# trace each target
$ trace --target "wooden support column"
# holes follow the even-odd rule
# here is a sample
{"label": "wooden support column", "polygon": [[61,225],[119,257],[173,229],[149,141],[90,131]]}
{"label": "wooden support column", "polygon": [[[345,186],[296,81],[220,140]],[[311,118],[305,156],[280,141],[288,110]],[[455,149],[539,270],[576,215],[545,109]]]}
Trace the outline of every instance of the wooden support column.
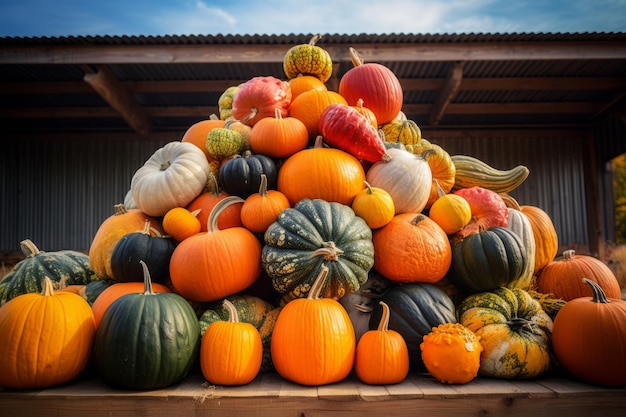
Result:
{"label": "wooden support column", "polygon": [[444,114],[447,108],[459,90],[463,76],[463,63],[461,62],[455,64],[448,75],[446,82],[431,109],[429,120],[430,126],[437,126]]}
{"label": "wooden support column", "polygon": [[130,126],[134,130],[142,136],[146,136],[151,131],[151,124],[148,116],[141,108],[129,91],[125,89],[110,70],[106,67],[102,65],[97,72],[85,74],[84,81],[90,85]]}

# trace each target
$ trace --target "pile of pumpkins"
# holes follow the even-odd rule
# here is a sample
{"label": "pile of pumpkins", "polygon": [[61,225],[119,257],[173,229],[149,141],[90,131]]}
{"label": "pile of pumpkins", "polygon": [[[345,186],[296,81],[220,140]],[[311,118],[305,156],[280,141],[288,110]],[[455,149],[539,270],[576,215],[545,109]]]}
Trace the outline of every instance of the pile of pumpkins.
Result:
{"label": "pile of pumpkins", "polygon": [[134,173],[126,199],[99,227],[88,254],[72,251],[42,252],[30,241],[21,242],[25,257],[0,283],[0,335],[0,387],[33,388],[62,384],[77,378],[90,364],[109,385],[129,389],[155,389],[175,384],[197,366],[209,383],[220,385],[248,384],[261,372],[277,372],[281,377],[302,385],[323,385],[343,380],[352,372],[367,385],[401,383],[410,372],[427,373],[443,383],[462,384],[480,376],[510,379],[539,377],[559,367],[583,381],[610,386],[626,386],[626,306],[612,270],[595,258],[570,251],[557,258],[558,238],[550,216],[539,207],[519,204],[509,195],[530,173],[524,165],[501,171],[469,155],[449,155],[444,149],[422,137],[419,127],[402,113],[402,87],[393,72],[381,64],[364,62],[356,50],[349,49],[354,66],[341,77],[337,92],[327,89],[333,62],[316,35],[309,43],[290,47],[284,58],[285,80],[263,75],[225,90],[219,100],[219,114],[190,126],[180,141],[164,144]]}

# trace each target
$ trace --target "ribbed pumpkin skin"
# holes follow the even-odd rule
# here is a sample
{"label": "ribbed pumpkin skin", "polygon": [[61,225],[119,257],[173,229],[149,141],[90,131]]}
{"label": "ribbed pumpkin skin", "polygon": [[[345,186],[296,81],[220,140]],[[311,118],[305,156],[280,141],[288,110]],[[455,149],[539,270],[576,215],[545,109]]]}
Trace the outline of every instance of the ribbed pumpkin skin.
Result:
{"label": "ribbed pumpkin skin", "polygon": [[469,296],[460,303],[457,311],[458,321],[480,337],[480,342],[483,347],[479,375],[506,379],[539,377],[550,368],[551,335],[553,323],[549,316],[542,310],[540,304],[525,291],[520,289],[510,289],[502,287],[490,291]]}
{"label": "ribbed pumpkin skin", "polygon": [[165,283],[169,281],[169,262],[173,252],[177,244],[175,240],[170,237],[152,236],[148,233],[142,232],[135,232],[123,236],[117,243],[113,251],[111,259],[111,266],[117,282],[143,281],[143,272],[142,267],[139,261],[143,261],[147,264],[154,282]]}
{"label": "ribbed pumpkin skin", "polygon": [[302,121],[307,128],[309,135],[309,141],[313,141],[320,132],[319,127],[321,116],[326,108],[332,104],[341,104],[348,105],[347,101],[337,92],[330,90],[309,90],[298,95],[290,104],[288,113],[290,117],[294,117]]}
{"label": "ribbed pumpkin skin", "polygon": [[558,236],[554,225],[548,214],[539,207],[525,205],[520,207],[520,211],[526,215],[532,227],[536,246],[534,273],[536,275],[549,263],[557,256],[558,250]]}
{"label": "ribbed pumpkin skin", "polygon": [[534,276],[535,257],[536,247],[533,230],[529,220],[524,213],[513,208],[509,208],[508,223],[506,227],[520,237],[528,259],[524,270],[519,278],[506,285],[508,288],[518,288],[528,290],[531,286],[533,282]]}
{"label": "ribbed pumpkin skin", "polygon": [[525,249],[519,237],[509,229],[502,227],[493,227],[489,229],[469,236],[454,245],[452,251],[452,262],[449,277],[452,282],[460,288],[470,293],[474,293],[491,290],[508,284],[516,280],[521,276],[528,261]]}
{"label": "ribbed pumpkin skin", "polygon": [[[407,344],[409,355],[410,368],[414,370],[426,371],[421,355],[420,346],[425,335],[431,332],[433,327],[446,323],[456,323],[455,305],[448,295],[432,284],[405,284],[392,287],[385,291],[380,300],[386,303],[390,310],[390,316],[388,328],[400,332]],[[376,303],[370,317],[369,328],[376,329],[381,319],[383,311],[381,306]]]}
{"label": "ribbed pumpkin skin", "polygon": [[314,386],[327,384],[340,381],[348,376],[353,367],[356,347],[355,333],[349,317],[346,312],[337,301],[326,298],[309,299],[303,298],[291,301],[281,310],[274,328],[271,344],[272,355],[277,372],[284,378],[303,385]]}
{"label": "ribbed pumpkin skin", "polygon": [[231,195],[235,195],[244,198],[258,192],[261,182],[261,175],[265,173],[267,180],[267,189],[276,189],[278,170],[273,159],[267,156],[259,154],[244,156],[238,156],[223,162],[219,170],[219,183],[223,191]]}
{"label": "ribbed pumpkin skin", "polygon": [[311,75],[317,77],[324,83],[329,80],[332,74],[332,60],[329,53],[324,49],[314,44],[322,37],[316,34],[308,44],[302,44],[294,46],[288,50],[283,60],[283,69],[288,79],[292,79],[301,75]]}
{"label": "ribbed pumpkin skin", "polygon": [[65,276],[67,285],[85,285],[97,278],[89,262],[89,257],[81,252],[70,250],[65,250],[50,252],[40,251],[29,239],[21,242],[22,251],[26,258],[17,263],[14,267],[0,282],[0,306],[21,294],[41,292],[43,279],[47,276],[57,284]]}
{"label": "ribbed pumpkin skin", "polygon": [[[374,261],[374,253],[371,230],[362,218],[357,217],[349,206],[320,200],[303,199],[294,207],[282,211],[276,222],[269,226],[264,236],[265,244],[262,251],[262,266],[272,280],[274,288],[283,295],[283,302],[306,296],[319,273],[321,266],[326,265],[331,270],[320,293],[322,297],[337,299],[357,290],[366,279]],[[333,257],[332,248],[337,248],[343,252]]]}
{"label": "ribbed pumpkin skin", "polygon": [[364,188],[365,173],[362,165],[355,157],[341,150],[332,148],[314,147],[297,152],[285,161],[278,172],[277,189],[285,195],[293,206],[303,199],[320,199],[331,202],[336,202],[350,206],[354,198]]}
{"label": "ribbed pumpkin skin", "polygon": [[[24,294],[13,299],[0,309],[0,332],[2,339],[0,346],[0,387],[24,389],[44,388],[69,382],[79,376],[88,364],[95,333],[95,325],[91,309],[85,300],[77,294],[61,291],[49,295],[34,293]],[[43,284],[48,286],[48,291],[52,290],[51,284]]]}
{"label": "ribbed pumpkin skin", "polygon": [[99,373],[107,383],[113,386],[126,389],[156,389],[166,387],[179,381],[185,376],[193,364],[199,351],[200,335],[198,320],[194,311],[186,300],[174,293],[160,293],[148,294],[140,293],[126,295],[113,302],[106,311],[98,327],[94,344],[94,363]]}

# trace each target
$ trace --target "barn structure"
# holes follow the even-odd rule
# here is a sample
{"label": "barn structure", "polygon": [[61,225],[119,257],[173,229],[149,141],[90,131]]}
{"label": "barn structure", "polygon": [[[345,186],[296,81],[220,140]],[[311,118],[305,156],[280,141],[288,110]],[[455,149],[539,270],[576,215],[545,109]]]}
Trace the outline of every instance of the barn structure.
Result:
{"label": "barn structure", "polygon": [[[308,42],[314,34],[193,36],[4,37],[0,39],[0,120],[3,151],[0,155],[0,250],[4,255],[19,251],[19,241],[29,238],[44,250],[87,250],[100,223],[113,213],[114,204],[122,202],[134,173],[162,144],[179,140],[190,125],[217,113],[217,99],[226,88],[259,76],[273,76],[284,80],[283,59],[289,47]],[[511,194],[522,204],[537,205],[552,217],[562,247],[577,246],[602,257],[605,243],[614,239],[611,177],[606,163],[626,150],[626,33],[519,33],[511,34],[405,34],[371,35],[323,34],[318,44],[329,52],[335,65],[327,88],[336,90],[341,76],[352,67],[348,47],[356,48],[365,61],[386,64],[400,79],[404,92],[403,112],[420,126],[424,137],[451,153],[473,155],[502,170],[521,164],[531,169],[529,178]]]}

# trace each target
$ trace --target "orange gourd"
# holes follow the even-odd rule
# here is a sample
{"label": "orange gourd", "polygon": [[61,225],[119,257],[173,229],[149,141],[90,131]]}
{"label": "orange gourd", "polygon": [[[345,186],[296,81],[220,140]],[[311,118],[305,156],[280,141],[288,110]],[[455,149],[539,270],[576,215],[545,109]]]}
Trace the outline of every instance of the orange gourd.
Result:
{"label": "orange gourd", "polygon": [[610,268],[604,263],[598,259],[588,255],[577,255],[574,250],[565,250],[561,256],[552,261],[542,269],[537,277],[537,287],[539,292],[546,294],[552,294],[556,297],[568,301],[581,297],[589,297],[593,295],[592,288],[581,280],[586,278],[598,284],[608,298],[621,298],[621,289],[616,277]]}
{"label": "orange gourd", "polygon": [[[91,306],[96,326],[97,327],[108,307],[119,298],[128,294],[139,293],[143,293],[145,289],[144,282],[118,282],[109,286],[100,293]],[[163,292],[170,293],[171,291],[166,285],[157,283],[151,283],[153,292]]]}
{"label": "orange gourd", "polygon": [[180,242],[174,251],[170,260],[170,273],[172,284],[176,292],[191,301],[204,302],[214,301],[236,293],[245,289],[257,280],[261,273],[261,244],[252,232],[243,227],[233,227],[220,230],[218,226],[218,219],[221,213],[231,205],[245,202],[241,197],[230,196],[217,203],[209,215],[207,232],[196,234]]}
{"label": "orange gourd", "polygon": [[225,124],[225,120],[221,120],[215,115],[211,115],[208,119],[202,120],[191,125],[185,132],[181,140],[183,142],[188,142],[192,143],[202,150],[209,162],[214,159],[210,156],[206,147],[206,141],[209,132],[215,128],[223,128]]}
{"label": "orange gourd", "polygon": [[448,237],[441,227],[431,219],[425,215],[417,213],[404,213],[397,215],[385,226],[373,232],[374,256],[374,268],[389,280],[400,283],[435,283],[441,280],[449,270],[452,260],[452,251]]}
{"label": "orange gourd", "polygon": [[241,220],[244,226],[249,230],[256,233],[264,233],[267,227],[275,221],[282,210],[290,207],[289,201],[285,195],[278,190],[267,190],[267,178],[265,174],[261,174],[261,184],[259,188],[259,192],[251,195],[246,198],[241,209]]}
{"label": "orange gourd", "polygon": [[162,225],[165,232],[179,242],[201,231],[201,224],[197,217],[201,210],[200,208],[192,212],[182,207],[177,207],[169,210],[163,217]]}
{"label": "orange gourd", "polygon": [[290,104],[288,113],[290,117],[294,117],[302,121],[307,128],[309,135],[309,140],[312,141],[320,134],[319,125],[322,114],[327,107],[332,104],[348,104],[344,98],[337,92],[329,90],[310,90],[300,94],[297,98],[293,99]]}
{"label": "orange gourd", "polygon": [[364,103],[362,99],[359,99],[355,105],[350,106],[357,110],[357,112],[364,116],[371,126],[376,130],[378,130],[378,123],[375,115],[373,111],[368,108],[364,106]]}
{"label": "orange gourd", "polygon": [[378,302],[384,309],[377,329],[369,330],[362,335],[357,344],[354,368],[358,379],[367,384],[395,384],[403,381],[409,373],[409,356],[407,344],[401,334],[394,330],[388,329],[390,311],[388,305],[382,301]]}
{"label": "orange gourd", "polygon": [[111,265],[111,257],[116,244],[124,235],[143,229],[146,221],[150,221],[151,226],[159,233],[163,233],[160,221],[152,217],[137,209],[133,209],[127,210],[123,204],[117,204],[115,207],[115,213],[103,221],[99,227],[91,243],[88,255],[90,264],[97,276],[101,279],[109,278],[116,280]]}
{"label": "orange gourd", "polygon": [[233,386],[247,384],[253,380],[260,371],[263,354],[262,340],[259,332],[255,326],[249,323],[239,321],[237,309],[229,300],[225,299],[222,304],[228,312],[228,321],[215,321],[207,328],[202,338],[200,352],[200,365],[203,376],[212,384]]}
{"label": "orange gourd", "polygon": [[314,199],[321,199],[331,202],[338,202],[345,205],[351,205],[354,198],[363,188],[365,177],[364,169],[360,162],[353,156],[339,149],[323,147],[321,135],[317,139],[314,147],[305,149],[294,154],[285,161],[278,172],[277,189],[285,195],[293,206],[299,201],[305,198]]}
{"label": "orange gourd", "polygon": [[466,327],[459,323],[444,323],[432,329],[432,331],[424,336],[423,341],[420,346],[423,361],[426,368],[433,377],[443,383],[454,384],[464,384],[471,381],[477,376],[480,366],[480,359],[483,349],[478,337]]}
{"label": "orange gourd", "polygon": [[559,311],[554,321],[552,333],[552,342],[555,354],[559,362],[569,373],[585,382],[614,387],[626,387],[626,301],[616,298],[608,298],[600,286],[592,280],[583,277],[582,281],[592,288],[593,297],[581,297],[568,301]]}
{"label": "orange gourd", "polygon": [[93,314],[89,305],[81,296],[67,291],[54,292],[52,281],[46,276],[43,285],[43,291],[39,293],[29,293],[13,298],[0,309],[0,332],[2,339],[0,346],[0,387],[23,389],[45,388],[69,382],[78,377],[88,365],[96,330]]}
{"label": "orange gourd", "polygon": [[275,368],[279,375],[290,381],[309,386],[323,385],[343,380],[352,370],[354,363],[356,344],[355,332],[347,312],[338,301],[328,298],[318,298],[328,273],[328,267],[322,266],[321,271],[308,294],[307,298],[297,298],[286,304],[279,313],[272,335],[271,344],[271,353]]}
{"label": "orange gourd", "polygon": [[538,275],[541,270],[552,261],[554,260],[558,252],[558,237],[557,232],[551,219],[547,213],[539,207],[528,205],[522,205],[519,210],[526,215],[531,225],[536,245],[535,258],[534,275]]}
{"label": "orange gourd", "polygon": [[376,229],[384,226],[392,220],[395,214],[395,208],[393,199],[388,192],[381,188],[373,187],[366,181],[364,181],[366,188],[357,194],[354,199],[351,206],[356,215],[364,219],[368,226],[372,229]]}
{"label": "orange gourd", "polygon": [[307,128],[302,121],[294,117],[282,117],[281,112],[277,109],[274,117],[268,117],[260,120],[252,129],[250,136],[250,147],[253,152],[275,158],[286,158],[303,149],[308,145],[309,135]]}

